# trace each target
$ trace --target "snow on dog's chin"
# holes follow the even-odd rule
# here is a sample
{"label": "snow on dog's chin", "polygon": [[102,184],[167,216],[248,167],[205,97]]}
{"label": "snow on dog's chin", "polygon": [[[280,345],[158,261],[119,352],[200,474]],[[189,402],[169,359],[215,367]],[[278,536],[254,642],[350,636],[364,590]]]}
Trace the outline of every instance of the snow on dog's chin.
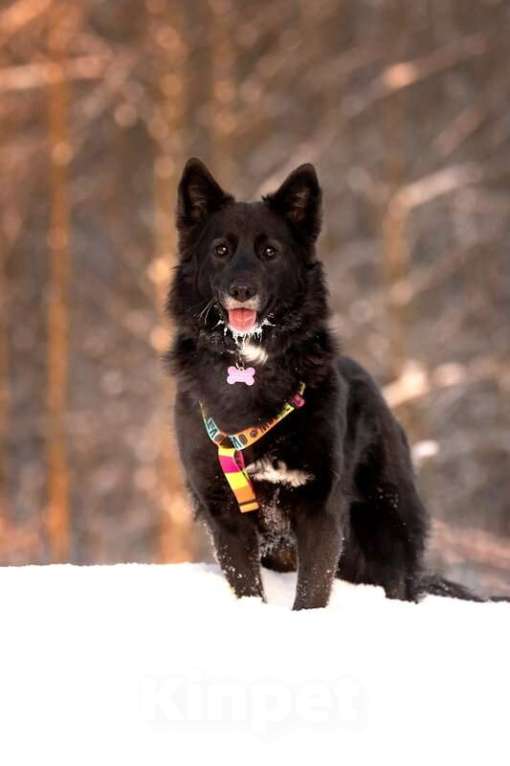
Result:
{"label": "snow on dog's chin", "polygon": [[255,323],[250,329],[244,330],[240,330],[234,327],[230,323],[225,327],[231,334],[236,342],[239,344],[243,344],[247,342],[251,339],[258,340],[260,341],[262,336],[262,324]]}
{"label": "snow on dog's chin", "polygon": [[251,340],[262,341],[263,327],[269,327],[274,326],[268,316],[248,327],[242,329],[221,318],[217,325],[223,325],[225,334],[230,333],[236,343],[240,345],[245,344]]}

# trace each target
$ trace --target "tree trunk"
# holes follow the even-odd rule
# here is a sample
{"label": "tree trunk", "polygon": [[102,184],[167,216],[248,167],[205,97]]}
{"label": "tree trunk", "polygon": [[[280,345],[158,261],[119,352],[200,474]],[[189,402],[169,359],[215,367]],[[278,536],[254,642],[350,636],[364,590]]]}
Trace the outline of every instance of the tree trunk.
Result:
{"label": "tree trunk", "polygon": [[[165,300],[171,273],[176,261],[176,239],[174,218],[175,195],[184,149],[183,125],[185,120],[186,100],[185,69],[188,52],[185,40],[184,28],[185,20],[184,9],[174,4],[167,6],[158,2],[149,4],[151,33],[149,37],[155,52],[158,92],[153,123],[153,136],[156,140],[154,168],[155,242],[154,256],[148,272],[154,285],[155,312],[159,320],[151,335],[152,345],[158,353],[163,353],[168,347],[167,321],[164,315]],[[158,462],[157,500],[162,512],[160,528],[158,559],[162,562],[191,560],[194,551],[192,521],[183,483],[173,431],[167,417],[163,417],[163,422],[157,425],[160,450]],[[167,414],[175,395],[174,382],[162,373],[161,412]]]}
{"label": "tree trunk", "polygon": [[49,233],[50,281],[48,296],[47,404],[48,417],[47,440],[48,479],[47,532],[51,558],[55,562],[68,561],[70,550],[69,477],[66,440],[66,411],[68,400],[68,347],[69,313],[70,251],[70,212],[67,168],[71,157],[69,126],[69,85],[65,78],[63,62],[67,54],[69,38],[69,29],[64,5],[56,4],[51,14],[48,40],[49,54],[56,75],[48,90],[48,112],[50,155],[50,229]]}

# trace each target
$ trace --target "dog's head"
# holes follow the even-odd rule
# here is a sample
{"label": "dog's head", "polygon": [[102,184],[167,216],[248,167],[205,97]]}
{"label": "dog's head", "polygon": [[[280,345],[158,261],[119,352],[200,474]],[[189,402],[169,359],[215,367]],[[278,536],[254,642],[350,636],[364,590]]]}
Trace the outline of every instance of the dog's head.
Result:
{"label": "dog's head", "polygon": [[191,158],[186,165],[178,190],[177,225],[179,237],[179,263],[169,302],[170,311],[180,326],[196,332],[209,334],[212,339],[225,338],[225,342],[253,336],[265,343],[281,339],[284,330],[296,333],[305,322],[310,323],[309,309],[322,319],[326,311],[321,268],[315,257],[315,243],[320,231],[321,215],[321,191],[314,168],[309,164],[302,165],[292,172],[275,192],[254,203],[236,202],[232,195],[225,192],[199,160]]}

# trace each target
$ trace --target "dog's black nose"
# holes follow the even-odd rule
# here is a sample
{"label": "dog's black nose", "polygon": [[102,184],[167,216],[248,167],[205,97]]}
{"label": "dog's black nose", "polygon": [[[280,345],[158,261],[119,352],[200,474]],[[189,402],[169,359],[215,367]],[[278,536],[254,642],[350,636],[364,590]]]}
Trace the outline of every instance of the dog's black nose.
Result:
{"label": "dog's black nose", "polygon": [[237,282],[233,282],[229,288],[229,296],[233,298],[238,301],[242,302],[247,301],[255,296],[257,291],[255,287],[251,285],[244,283]]}

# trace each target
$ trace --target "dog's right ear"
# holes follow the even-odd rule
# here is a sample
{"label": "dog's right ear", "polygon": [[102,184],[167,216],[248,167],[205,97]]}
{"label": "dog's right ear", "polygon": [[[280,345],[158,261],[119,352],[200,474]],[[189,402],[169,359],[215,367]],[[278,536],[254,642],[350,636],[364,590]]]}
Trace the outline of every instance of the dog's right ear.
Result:
{"label": "dog's right ear", "polygon": [[224,192],[203,163],[198,158],[190,158],[186,164],[178,189],[177,212],[177,226],[180,231],[203,221],[209,216],[227,204],[235,200],[232,196]]}

